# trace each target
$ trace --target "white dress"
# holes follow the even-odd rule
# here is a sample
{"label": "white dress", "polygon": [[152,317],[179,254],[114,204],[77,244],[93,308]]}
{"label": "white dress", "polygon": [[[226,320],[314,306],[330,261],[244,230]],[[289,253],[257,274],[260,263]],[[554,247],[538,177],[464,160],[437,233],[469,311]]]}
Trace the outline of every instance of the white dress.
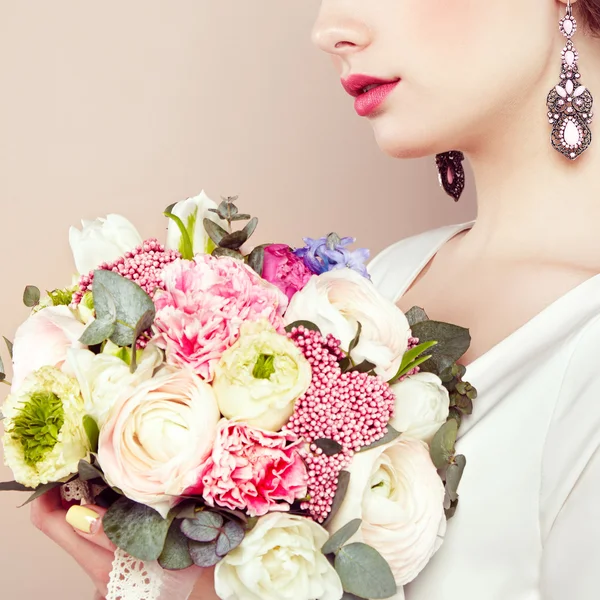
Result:
{"label": "white dress", "polygon": [[[479,390],[473,415],[463,420],[456,449],[467,457],[467,466],[459,489],[460,501],[457,513],[449,522],[444,544],[420,576],[405,588],[406,600],[599,600],[600,594],[600,427],[600,273],[565,294],[468,366],[465,378]],[[381,252],[370,264],[373,281],[384,295],[396,302],[445,242],[474,223],[470,222],[435,229],[403,240]]]}

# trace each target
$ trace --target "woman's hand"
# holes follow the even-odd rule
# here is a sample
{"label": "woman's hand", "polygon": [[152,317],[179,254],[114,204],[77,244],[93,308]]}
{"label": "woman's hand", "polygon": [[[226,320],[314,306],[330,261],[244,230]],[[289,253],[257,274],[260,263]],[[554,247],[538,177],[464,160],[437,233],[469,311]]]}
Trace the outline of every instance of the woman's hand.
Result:
{"label": "woman's hand", "polygon": [[68,513],[63,509],[59,489],[55,488],[34,501],[31,510],[31,521],[36,527],[71,555],[91,579],[98,593],[98,597],[103,599],[106,595],[115,547],[102,530],[101,518],[106,511],[100,507],[89,505],[72,507]]}
{"label": "woman's hand", "polygon": [[[59,489],[56,488],[45,494],[32,503],[31,520],[36,527],[71,555],[91,579],[97,591],[94,600],[102,600],[106,595],[115,549],[114,545],[103,532],[101,519],[107,510],[94,505],[74,506],[69,511],[63,510]],[[202,569],[193,567],[183,572],[169,572],[169,585],[189,587],[183,583],[191,577],[198,578],[189,600],[220,600],[214,591],[214,569]],[[165,600],[171,598],[170,592],[166,592]]]}

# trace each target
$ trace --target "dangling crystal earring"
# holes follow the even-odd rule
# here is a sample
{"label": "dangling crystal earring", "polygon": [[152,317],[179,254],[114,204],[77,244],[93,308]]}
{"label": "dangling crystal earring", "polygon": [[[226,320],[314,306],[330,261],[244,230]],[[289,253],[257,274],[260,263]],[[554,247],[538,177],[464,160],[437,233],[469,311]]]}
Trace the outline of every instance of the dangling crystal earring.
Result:
{"label": "dangling crystal earring", "polygon": [[562,63],[561,82],[549,92],[547,100],[549,123],[553,125],[551,137],[553,147],[558,151],[571,160],[575,160],[591,145],[592,135],[588,126],[592,121],[593,97],[586,87],[581,85],[578,64],[579,55],[571,39],[577,30],[577,22],[572,13],[572,2],[568,0],[565,17],[560,20],[559,27],[561,32],[567,39],[566,45],[562,51]]}
{"label": "dangling crystal earring", "polygon": [[453,150],[447,152],[436,154],[436,164],[438,171],[438,176],[440,185],[448,195],[452,197],[457,202],[460,198],[465,186],[465,175],[462,163],[464,159],[464,155],[461,151]]}

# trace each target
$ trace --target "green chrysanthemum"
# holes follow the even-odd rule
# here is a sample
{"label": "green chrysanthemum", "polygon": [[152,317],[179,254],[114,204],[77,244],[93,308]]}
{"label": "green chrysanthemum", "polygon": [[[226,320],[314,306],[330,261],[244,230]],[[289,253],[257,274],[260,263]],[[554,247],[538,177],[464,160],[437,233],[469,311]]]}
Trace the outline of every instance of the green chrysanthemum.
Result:
{"label": "green chrysanthemum", "polygon": [[16,481],[31,488],[53,481],[60,481],[77,472],[78,462],[89,455],[89,445],[83,425],[84,403],[78,383],[54,367],[43,367],[28,377],[19,391],[9,396],[3,406],[5,434],[3,439],[5,464],[12,469]]}

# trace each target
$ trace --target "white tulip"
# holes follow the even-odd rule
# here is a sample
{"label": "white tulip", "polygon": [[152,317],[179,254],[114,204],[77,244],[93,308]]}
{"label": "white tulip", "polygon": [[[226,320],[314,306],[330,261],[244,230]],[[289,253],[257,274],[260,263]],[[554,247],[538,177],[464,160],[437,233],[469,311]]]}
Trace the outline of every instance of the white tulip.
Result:
{"label": "white tulip", "polygon": [[446,522],[443,505],[445,492],[443,484],[432,462],[427,445],[421,441],[401,436],[390,443],[356,454],[347,469],[350,473],[349,487],[340,508],[327,527],[332,534],[352,520],[358,518],[363,519],[359,530],[348,542],[364,542],[379,551],[389,564],[398,586],[402,586],[413,580],[423,569],[440,546],[446,527]]}
{"label": "white tulip", "polygon": [[395,304],[380,294],[374,284],[355,271],[347,268],[343,268],[312,277],[305,287],[293,296],[285,316],[286,325],[302,319],[315,323],[324,335],[331,334],[340,341],[342,349],[347,351],[358,330],[358,322],[363,326],[358,344],[350,354],[356,365],[366,360],[376,365],[375,372],[387,381],[397,374],[402,358],[408,347],[410,327],[405,315]]}
{"label": "white tulip", "polygon": [[435,434],[446,421],[449,414],[449,393],[438,376],[432,373],[420,372],[392,385],[391,388],[396,398],[394,416],[390,423],[394,429],[414,438],[422,440],[430,444]]}
{"label": "white tulip", "polygon": [[[177,203],[171,208],[171,213],[180,218],[190,237],[193,255],[200,254],[210,254],[215,247],[214,243],[207,234],[203,224],[203,219],[208,218],[226,228],[226,224],[221,221],[216,213],[210,212],[209,209],[216,209],[218,205],[205,194],[202,190],[199,195]],[[182,235],[179,227],[175,221],[170,219],[168,225],[166,248],[179,251],[183,254]]]}
{"label": "white tulip", "polygon": [[110,214],[105,218],[99,218],[94,221],[82,220],[82,231],[72,226],[69,232],[69,240],[77,270],[81,274],[87,274],[95,269],[104,262],[110,263],[142,244],[142,238],[134,226],[126,218],[116,214]]}
{"label": "white tulip", "polygon": [[252,530],[247,533],[240,546],[228,554],[217,564],[214,575],[216,593],[223,600],[340,600],[343,590],[338,574],[320,550],[328,538],[327,531],[313,521],[304,517],[275,512],[260,518]]}

